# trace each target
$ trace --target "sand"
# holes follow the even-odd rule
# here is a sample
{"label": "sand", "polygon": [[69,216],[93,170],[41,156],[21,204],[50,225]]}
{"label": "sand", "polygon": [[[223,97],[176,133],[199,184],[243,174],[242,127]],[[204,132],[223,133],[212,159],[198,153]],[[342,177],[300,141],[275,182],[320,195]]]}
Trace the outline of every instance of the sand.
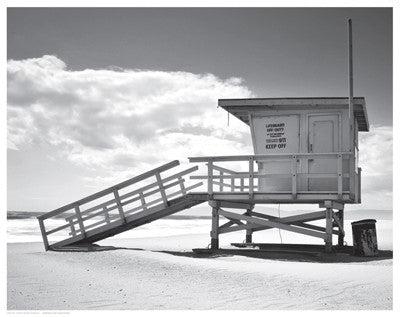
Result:
{"label": "sand", "polygon": [[[182,309],[393,309],[392,259],[366,262],[332,263],[300,262],[262,259],[235,255],[201,258],[174,255],[160,251],[174,251],[181,252],[190,251],[194,247],[205,247],[209,242],[207,234],[194,234],[168,237],[124,239],[108,239],[99,244],[120,247],[114,250],[98,252],[44,252],[42,243],[16,243],[8,244],[8,301],[7,305],[9,310],[87,310]],[[233,235],[229,241],[241,242],[243,236]]]}

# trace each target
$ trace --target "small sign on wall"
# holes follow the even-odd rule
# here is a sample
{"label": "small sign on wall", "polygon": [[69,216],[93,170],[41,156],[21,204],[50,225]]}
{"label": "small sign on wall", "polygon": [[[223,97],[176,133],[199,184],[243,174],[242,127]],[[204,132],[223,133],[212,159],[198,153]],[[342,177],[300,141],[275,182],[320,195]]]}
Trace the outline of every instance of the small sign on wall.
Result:
{"label": "small sign on wall", "polygon": [[256,154],[287,153],[297,153],[299,150],[299,117],[296,115],[289,116],[251,116],[255,148]]}

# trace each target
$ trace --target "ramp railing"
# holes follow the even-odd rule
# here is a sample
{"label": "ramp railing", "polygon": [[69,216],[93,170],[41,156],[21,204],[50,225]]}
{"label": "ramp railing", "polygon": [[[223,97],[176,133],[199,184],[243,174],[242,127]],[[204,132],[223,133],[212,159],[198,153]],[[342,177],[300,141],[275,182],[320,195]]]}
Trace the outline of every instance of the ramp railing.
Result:
{"label": "ramp railing", "polygon": [[[207,157],[190,157],[189,161],[193,163],[205,162],[207,167],[207,175],[197,175],[189,177],[192,179],[201,179],[207,180],[207,192],[210,200],[218,194],[220,199],[228,199],[233,196],[229,196],[229,194],[237,194],[246,195],[248,199],[253,199],[256,194],[269,194],[269,197],[287,197],[284,199],[295,201],[306,194],[308,199],[312,199],[313,195],[320,197],[324,194],[332,199],[341,201],[346,194],[348,200],[356,201],[360,201],[360,179],[361,169],[354,170],[349,170],[349,160],[354,159],[354,155],[349,152],[334,152],[332,153],[289,153],[262,155],[223,156]],[[282,162],[286,162],[288,167],[285,172],[273,172],[264,173],[256,168],[255,163]],[[285,190],[275,191],[266,191],[262,183],[263,178],[272,181],[282,179],[287,179],[288,186]],[[328,163],[330,172],[313,172],[304,167],[308,162],[313,160]],[[324,189],[323,187],[311,190],[308,185],[308,181],[313,179],[326,180],[336,180],[336,185],[330,186],[329,190]],[[235,162],[247,165],[244,171],[236,171],[226,168],[223,164]],[[350,177],[354,179],[354,182],[349,181]]]}
{"label": "ramp railing", "polygon": [[49,240],[55,240],[59,241],[68,239],[69,244],[82,240],[93,232],[98,232],[119,225],[124,225],[130,216],[145,211],[157,210],[168,207],[170,203],[170,199],[185,195],[191,190],[202,185],[202,183],[198,183],[190,186],[185,186],[185,181],[184,176],[198,170],[197,166],[193,167],[172,175],[163,175],[161,174],[179,165],[179,161],[176,160],[159,167],[106,189],[49,212],[38,217],[40,227],[45,249],[48,250],[51,245]]}

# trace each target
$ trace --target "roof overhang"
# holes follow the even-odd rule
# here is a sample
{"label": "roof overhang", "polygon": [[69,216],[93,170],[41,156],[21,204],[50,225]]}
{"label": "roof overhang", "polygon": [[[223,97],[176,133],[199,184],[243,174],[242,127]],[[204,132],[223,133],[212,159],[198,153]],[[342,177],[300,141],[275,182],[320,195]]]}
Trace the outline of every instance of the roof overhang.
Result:
{"label": "roof overhang", "polygon": [[[239,99],[218,99],[218,105],[248,125],[249,125],[249,112],[268,110],[314,109],[317,107],[321,109],[339,109],[348,108],[349,104],[349,97],[318,97],[306,98],[261,98]],[[364,97],[353,97],[354,107],[354,116],[357,121],[358,127],[358,131],[369,131],[369,125]]]}

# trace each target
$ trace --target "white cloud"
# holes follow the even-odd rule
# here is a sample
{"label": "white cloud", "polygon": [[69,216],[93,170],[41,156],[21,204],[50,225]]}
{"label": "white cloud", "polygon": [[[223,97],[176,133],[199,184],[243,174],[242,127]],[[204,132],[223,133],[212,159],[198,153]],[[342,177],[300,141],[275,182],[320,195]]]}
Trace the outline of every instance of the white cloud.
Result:
{"label": "white cloud", "polygon": [[364,205],[369,208],[386,209],[392,209],[393,185],[393,131],[392,127],[384,126],[371,126],[369,133],[359,133],[359,148],[360,152],[359,161],[359,165],[362,169],[362,198]]}
{"label": "white cloud", "polygon": [[252,93],[239,78],[221,79],[211,74],[196,74],[185,72],[171,72],[140,70],[94,70],[70,71],[64,62],[54,56],[44,56],[40,58],[8,61],[8,148],[16,149],[39,145],[45,143],[58,147],[61,155],[80,165],[94,169],[107,170],[111,173],[128,169],[138,171],[175,159],[185,160],[188,156],[197,155],[231,153],[235,151],[251,150],[248,139],[243,138],[243,133],[248,133],[248,128],[240,123],[234,128],[226,129],[226,112],[217,108],[217,98],[250,97]]}
{"label": "white cloud", "polygon": [[[8,147],[15,150],[45,144],[49,144],[59,151],[59,157],[65,157],[79,165],[98,171],[96,179],[91,182],[97,186],[110,185],[111,181],[119,181],[150,168],[177,159],[184,161],[190,156],[229,155],[252,153],[249,128],[231,115],[230,127],[226,127],[227,113],[217,107],[217,98],[240,98],[253,97],[252,93],[239,78],[221,79],[211,74],[196,74],[185,72],[169,72],[144,70],[110,69],[71,71],[64,62],[52,55],[33,59],[8,61]],[[392,154],[393,140],[391,127],[372,127],[370,133],[360,133],[360,165],[362,169],[363,201],[370,207],[390,208],[392,193]]]}

